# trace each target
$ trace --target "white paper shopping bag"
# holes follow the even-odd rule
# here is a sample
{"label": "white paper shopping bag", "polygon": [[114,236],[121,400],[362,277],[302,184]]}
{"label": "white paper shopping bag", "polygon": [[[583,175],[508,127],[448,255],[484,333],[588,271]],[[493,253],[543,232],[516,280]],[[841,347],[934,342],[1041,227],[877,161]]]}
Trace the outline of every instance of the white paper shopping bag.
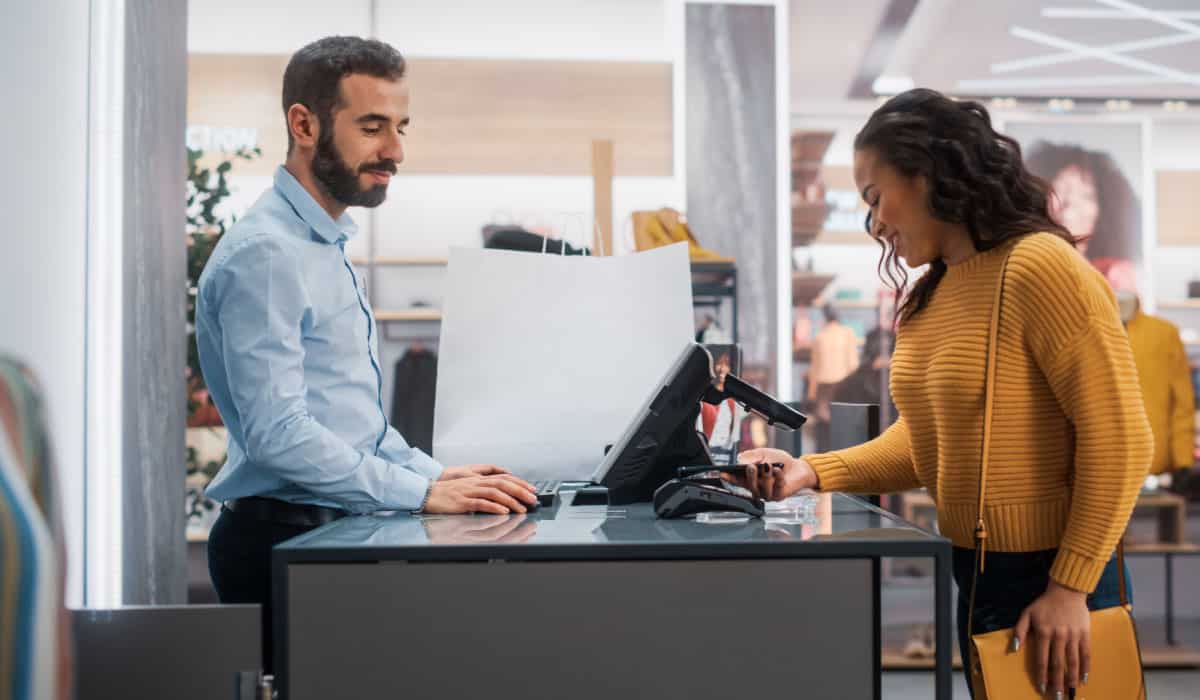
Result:
{"label": "white paper shopping bag", "polygon": [[475,249],[455,249],[451,252],[440,342],[433,447],[435,457],[445,465],[492,463],[509,468],[527,478],[588,479],[603,456],[604,446],[615,442],[648,394],[694,334],[689,260],[686,245],[680,244],[620,257],[577,257]]}

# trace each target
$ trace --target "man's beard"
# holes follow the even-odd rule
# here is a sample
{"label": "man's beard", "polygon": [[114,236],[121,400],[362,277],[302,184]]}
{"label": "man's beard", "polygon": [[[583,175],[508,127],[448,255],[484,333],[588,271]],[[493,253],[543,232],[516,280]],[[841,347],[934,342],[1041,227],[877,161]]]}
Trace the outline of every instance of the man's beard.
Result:
{"label": "man's beard", "polygon": [[387,184],[376,184],[364,190],[359,187],[358,179],[360,174],[369,170],[396,174],[396,165],[394,161],[388,160],[365,164],[356,171],[351,169],[344,161],[333,142],[332,134],[322,134],[318,141],[312,164],[313,175],[324,187],[330,196],[345,206],[376,207],[384,201],[387,195]]}

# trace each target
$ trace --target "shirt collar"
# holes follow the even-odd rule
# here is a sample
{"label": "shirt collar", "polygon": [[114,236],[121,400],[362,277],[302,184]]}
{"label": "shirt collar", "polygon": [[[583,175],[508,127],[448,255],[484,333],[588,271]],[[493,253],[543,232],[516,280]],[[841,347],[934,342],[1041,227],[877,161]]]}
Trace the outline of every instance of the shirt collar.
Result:
{"label": "shirt collar", "polygon": [[348,214],[344,213],[335,221],[330,216],[287,169],[282,165],[277,168],[274,179],[274,186],[283,198],[289,203],[300,218],[310,227],[314,234],[328,243],[333,244],[353,238],[358,233],[358,227]]}

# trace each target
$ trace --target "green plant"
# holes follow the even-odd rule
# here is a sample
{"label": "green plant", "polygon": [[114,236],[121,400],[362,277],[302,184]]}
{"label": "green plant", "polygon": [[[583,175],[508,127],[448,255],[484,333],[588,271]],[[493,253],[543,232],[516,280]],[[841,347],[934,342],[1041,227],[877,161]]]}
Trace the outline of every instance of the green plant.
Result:
{"label": "green plant", "polygon": [[[249,161],[261,156],[261,149],[240,149],[231,153],[221,153],[222,158],[214,168],[201,167],[204,151],[188,148],[186,219],[187,272],[186,311],[187,355],[186,362],[187,410],[188,424],[192,425],[198,410],[212,410],[200,366],[195,334],[195,316],[197,289],[200,276],[219,240],[236,220],[236,215],[230,215],[227,222],[217,211],[221,204],[230,194],[228,176],[237,160]],[[220,468],[225,458],[200,464],[195,447],[188,446],[186,451],[187,485],[186,505],[189,518],[200,516],[204,510],[213,510],[214,504],[203,496],[204,488]]]}

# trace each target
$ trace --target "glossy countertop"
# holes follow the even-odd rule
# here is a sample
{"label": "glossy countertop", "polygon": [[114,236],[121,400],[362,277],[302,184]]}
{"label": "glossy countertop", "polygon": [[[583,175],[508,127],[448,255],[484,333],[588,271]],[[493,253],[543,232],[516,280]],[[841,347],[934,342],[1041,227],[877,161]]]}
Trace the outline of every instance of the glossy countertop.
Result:
{"label": "glossy countertop", "polygon": [[667,520],[656,518],[650,503],[621,506],[574,506],[572,491],[564,491],[556,504],[527,514],[499,515],[421,515],[389,513],[344,518],[276,546],[276,561],[509,560],[829,556],[925,556],[949,554],[949,541],[858,498],[841,494],[805,493],[777,503],[768,503],[764,518],[726,513],[708,513],[691,518]]}

